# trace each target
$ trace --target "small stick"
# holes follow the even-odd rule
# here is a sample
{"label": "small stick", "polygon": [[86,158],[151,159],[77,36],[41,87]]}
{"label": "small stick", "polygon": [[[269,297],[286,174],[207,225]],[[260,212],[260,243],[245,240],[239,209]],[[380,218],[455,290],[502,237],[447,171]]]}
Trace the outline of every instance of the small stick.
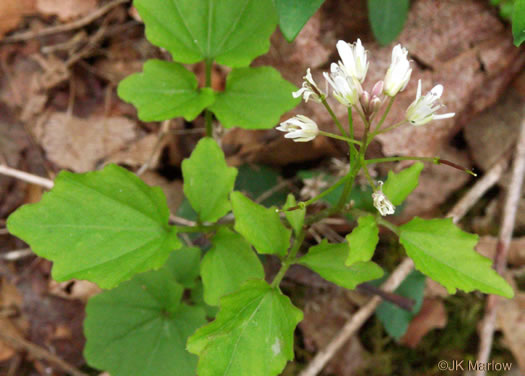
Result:
{"label": "small stick", "polygon": [[362,291],[371,295],[376,295],[380,297],[384,300],[396,305],[401,308],[405,310],[410,312],[413,310],[415,302],[413,299],[410,299],[398,294],[387,292],[375,286],[368,283],[363,283],[359,285],[358,284],[357,288]]}
{"label": "small stick", "polygon": [[0,175],[4,175],[14,177],[20,180],[33,184],[39,185],[47,189],[51,189],[54,184],[52,180],[28,173],[8,167],[0,163]]}
{"label": "small stick", "polygon": [[[323,369],[326,364],[344,344],[351,336],[355,334],[366,321],[374,312],[381,301],[380,296],[375,296],[366,305],[362,307],[348,320],[339,333],[330,342],[325,348],[318,352],[309,364],[298,376],[315,376]],[[483,178],[479,179],[469,191],[451,210],[447,216],[452,218],[454,223],[457,223],[478,200],[484,194],[498,181],[504,169],[498,163],[489,170]],[[413,269],[414,265],[411,259],[405,258],[402,262],[393,272],[390,277],[381,288],[385,291],[392,292],[397,288]]]}
{"label": "small stick", "polygon": [[24,350],[32,356],[37,359],[43,359],[59,367],[63,370],[74,376],[88,376],[86,373],[82,372],[63,360],[58,357],[47,350],[24,339],[20,337],[11,336],[5,333],[0,331],[0,340],[15,348],[20,350]]}
{"label": "small stick", "polygon": [[15,42],[24,41],[45,36],[76,29],[83,27],[87,25],[111,10],[112,9],[121,4],[129,2],[131,0],[115,0],[109,3],[84,17],[70,23],[50,27],[37,31],[28,31],[5,37],[1,42]]}
{"label": "small stick", "polygon": [[[525,170],[525,116],[522,121],[519,139],[516,146],[516,151],[510,184],[508,190],[505,203],[503,210],[503,217],[494,259],[494,267],[500,275],[505,272],[509,247],[511,241],[514,228],[516,214],[521,194],[521,190],[523,182]],[[477,360],[482,363],[487,363],[489,358],[492,346],[494,334],[498,303],[500,299],[497,295],[489,295],[486,301],[484,317],[481,322],[479,350]],[[486,376],[486,370],[478,370],[475,376]]]}
{"label": "small stick", "polygon": [[30,248],[23,248],[25,249],[21,249],[15,250],[0,254],[0,259],[8,261],[15,261],[17,260],[34,254]]}

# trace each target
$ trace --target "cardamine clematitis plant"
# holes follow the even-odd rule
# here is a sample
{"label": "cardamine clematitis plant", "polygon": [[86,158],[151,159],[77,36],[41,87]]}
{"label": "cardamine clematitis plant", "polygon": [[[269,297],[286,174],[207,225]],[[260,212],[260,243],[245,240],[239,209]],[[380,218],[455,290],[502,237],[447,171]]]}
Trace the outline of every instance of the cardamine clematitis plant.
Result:
{"label": "cardamine clematitis plant", "polygon": [[[177,216],[170,216],[164,193],[157,187],[150,187],[133,173],[114,164],[84,175],[62,171],[39,203],[22,206],[7,219],[8,230],[28,243],[37,255],[53,261],[52,277],[61,282],[73,278],[90,280],[107,290],[89,300],[84,328],[87,341],[84,354],[89,364],[114,376],[202,376],[231,375],[270,376],[279,374],[294,355],[294,330],[304,315],[279,288],[291,265],[304,265],[329,281],[348,289],[382,277],[385,271],[373,261],[381,225],[394,233],[419,271],[443,285],[452,294],[458,289],[513,297],[513,289],[491,268],[491,261],[474,251],[478,236],[462,231],[449,219],[427,219],[415,218],[399,227],[387,220],[415,188],[425,161],[459,167],[439,158],[410,156],[367,159],[367,149],[375,136],[402,126],[419,126],[455,115],[440,112],[443,87],[439,84],[423,96],[419,80],[417,94],[401,122],[387,125],[387,117],[397,95],[406,88],[412,73],[407,50],[397,44],[392,51],[392,61],[383,80],[364,90],[370,57],[359,39],[353,45],[340,40],[336,46],[342,60],[333,63],[324,75],[331,92],[322,91],[308,69],[299,91],[271,67],[250,67],[251,60],[269,50],[269,38],[278,20],[271,0],[246,0],[242,9],[235,0],[212,1],[204,0],[134,0],[134,4],[144,22],[149,42],[169,51],[174,61],[148,60],[142,72],[131,75],[119,83],[118,96],[136,106],[142,121],[165,121],[179,116],[191,121],[204,112],[206,135],[182,164],[183,188],[186,200]],[[300,114],[281,123],[277,129],[296,142],[308,142],[317,137],[331,137],[348,143],[349,167],[345,175],[311,199],[299,203],[291,193],[282,207],[265,207],[240,191],[240,169],[228,165],[220,145],[213,137],[213,115],[225,128],[270,129],[301,99],[326,107],[340,134],[322,131],[314,120]],[[328,217],[342,214],[356,225],[342,243],[312,242],[305,235],[311,226]],[[360,172],[365,176],[372,190],[371,198],[377,211],[367,211],[352,201],[354,181]],[[390,172],[385,182],[374,180],[368,170],[370,164],[413,159],[416,163],[398,173]],[[224,91],[218,92],[211,87],[211,70],[214,63],[231,67]],[[348,109],[348,124],[342,125],[327,101],[329,94]],[[206,86],[199,89],[197,77],[183,65],[205,62]],[[265,275],[261,255],[270,255],[279,260],[281,269],[274,275]],[[364,123],[364,136],[358,140],[354,134],[354,114]]]}

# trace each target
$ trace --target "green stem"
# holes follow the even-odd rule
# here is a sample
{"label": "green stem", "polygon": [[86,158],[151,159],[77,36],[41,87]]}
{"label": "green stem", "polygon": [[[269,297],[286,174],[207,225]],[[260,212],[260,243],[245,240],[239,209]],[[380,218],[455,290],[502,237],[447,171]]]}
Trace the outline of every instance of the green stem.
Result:
{"label": "green stem", "polygon": [[377,223],[387,228],[399,236],[400,234],[400,232],[399,227],[386,220],[379,216],[376,216],[376,219]]}
{"label": "green stem", "polygon": [[[353,122],[352,109],[350,106],[348,109],[348,114],[349,134],[351,139],[354,139],[354,131]],[[349,143],[350,150],[349,155],[349,159],[350,165],[352,165],[356,155],[357,155],[357,151],[354,145],[350,145]]]}
{"label": "green stem", "polygon": [[281,265],[281,267],[277,274],[274,278],[271,284],[272,288],[278,287],[289,267],[296,261],[296,257],[299,250],[304,240],[305,234],[304,229],[301,230],[297,237],[295,238],[293,246],[286,258]]}
{"label": "green stem", "polygon": [[361,165],[366,177],[374,192],[378,189],[377,188],[369,172],[367,167],[366,162],[364,159],[364,155],[361,160]]}
{"label": "green stem", "polygon": [[232,223],[214,223],[216,224],[208,225],[185,226],[179,226],[175,225],[171,226],[174,227],[177,232],[184,233],[194,233],[199,232],[203,233],[216,231],[217,230],[222,227],[230,227],[234,224]]}
{"label": "green stem", "polygon": [[[206,136],[208,137],[212,137],[213,135],[212,114],[210,110],[206,109],[205,112],[205,118]],[[211,77],[213,62],[213,60],[209,59],[207,59],[205,63],[205,87],[210,87],[211,89]]]}
{"label": "green stem", "polygon": [[352,144],[362,145],[363,144],[359,141],[355,140],[342,136],[341,136],[331,133],[319,130],[319,134],[324,136],[340,140],[345,141]]}
{"label": "green stem", "polygon": [[392,97],[391,97],[388,103],[387,107],[383,113],[383,114],[380,120],[377,124],[375,128],[374,134],[379,131],[387,116],[393,104],[395,97],[396,96]]}
{"label": "green stem", "polygon": [[346,175],[340,179],[334,184],[330,187],[322,192],[318,195],[309,200],[304,202],[304,207],[305,207],[312,204],[322,198],[326,196],[330,193],[334,191],[336,189],[341,185],[346,182],[350,175]]}
{"label": "green stem", "polygon": [[343,135],[348,137],[349,136],[345,130],[344,129],[342,125],[337,118],[335,114],[329,105],[325,98],[321,98],[321,102],[327,110],[335,123],[339,129],[339,130],[341,133]]}

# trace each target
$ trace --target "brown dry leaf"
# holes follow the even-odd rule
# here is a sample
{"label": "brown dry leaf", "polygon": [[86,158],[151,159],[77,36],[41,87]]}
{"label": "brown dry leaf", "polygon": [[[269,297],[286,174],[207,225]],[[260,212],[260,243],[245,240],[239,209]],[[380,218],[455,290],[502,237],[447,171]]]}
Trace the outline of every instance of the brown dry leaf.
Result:
{"label": "brown dry leaf", "polygon": [[[0,331],[9,336],[16,337],[23,336],[29,327],[29,324],[22,316],[10,318],[9,312],[19,312],[22,305],[22,298],[16,287],[8,282],[4,279],[0,279],[0,312],[6,315],[0,315]],[[0,340],[0,362],[7,360],[16,353],[16,351],[2,342]]]}
{"label": "brown dry leaf", "polygon": [[160,146],[157,153],[153,155],[154,150],[157,143],[158,137],[156,134],[149,134],[137,141],[132,143],[123,150],[119,151],[108,157],[107,162],[121,164],[125,164],[131,166],[140,166],[150,161],[149,168],[154,168],[157,166],[160,156],[160,152],[162,149],[162,143]]}
{"label": "brown dry leaf", "polygon": [[84,172],[96,169],[97,165],[110,155],[125,147],[128,143],[136,138],[135,122],[123,117],[93,117],[84,119],[57,112],[44,119],[34,132],[36,136],[46,153],[48,159],[62,168],[67,168],[77,172]]}
{"label": "brown dry leaf", "polygon": [[500,299],[497,311],[497,321],[499,326],[503,333],[503,341],[505,344],[511,351],[516,359],[522,374],[525,374],[525,293],[521,292],[517,292],[516,296],[512,299]]}
{"label": "brown dry leaf", "polygon": [[0,3],[0,39],[8,32],[16,28],[24,16],[34,13],[35,9],[35,0],[2,0]]}
{"label": "brown dry leaf", "polygon": [[413,319],[410,323],[406,333],[401,339],[400,343],[412,348],[415,348],[427,333],[436,328],[445,328],[447,321],[447,313],[443,302],[441,299],[431,298],[425,298],[420,311]]}
{"label": "brown dry leaf", "polygon": [[[517,267],[525,265],[525,237],[521,237],[515,238],[510,242],[508,253],[508,263]],[[481,254],[491,259],[495,258],[494,257],[498,240],[496,237],[490,236],[482,236],[476,246],[476,250]]]}
{"label": "brown dry leaf", "polygon": [[167,204],[171,212],[175,213],[184,199],[184,195],[183,190],[182,181],[178,180],[173,181],[169,181],[157,173],[152,171],[147,171],[140,176],[148,185],[153,186],[158,186],[162,189],[166,196],[167,200]]}
{"label": "brown dry leaf", "polygon": [[85,303],[93,296],[103,291],[95,284],[91,282],[84,280],[74,280],[63,282],[57,282],[51,279],[50,278],[49,285],[49,294],[61,297],[65,299],[75,300],[79,300]]}
{"label": "brown dry leaf", "polygon": [[62,21],[68,21],[86,15],[97,8],[98,2],[97,0],[36,0],[36,7],[38,11],[44,15],[55,15]]}

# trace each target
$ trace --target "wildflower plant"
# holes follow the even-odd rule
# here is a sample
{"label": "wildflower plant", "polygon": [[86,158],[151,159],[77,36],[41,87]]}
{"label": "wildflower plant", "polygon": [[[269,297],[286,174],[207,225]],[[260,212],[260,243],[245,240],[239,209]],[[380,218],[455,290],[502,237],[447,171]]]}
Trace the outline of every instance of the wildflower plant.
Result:
{"label": "wildflower plant", "polygon": [[[204,111],[206,135],[182,164],[184,194],[195,215],[191,221],[171,217],[163,191],[149,186],[128,170],[111,164],[99,171],[77,174],[64,171],[57,176],[53,189],[37,203],[23,206],[8,218],[8,231],[29,243],[36,254],[53,261],[52,275],[56,280],[87,279],[107,290],[89,300],[84,328],[87,341],[84,354],[90,366],[109,371],[112,376],[233,375],[276,376],[293,357],[294,330],[304,315],[279,288],[290,266],[300,263],[329,281],[349,289],[383,276],[383,269],[372,260],[379,238],[379,226],[394,232],[418,270],[445,286],[449,292],[478,290],[511,298],[514,291],[491,267],[491,261],[473,250],[478,238],[457,228],[450,219],[414,219],[398,227],[387,219],[415,188],[425,161],[459,167],[453,163],[436,158],[410,156],[367,159],[367,149],[375,136],[402,126],[418,126],[455,115],[441,112],[441,84],[422,97],[420,82],[415,100],[406,110],[405,120],[387,126],[387,118],[397,95],[406,88],[412,72],[406,49],[395,45],[386,78],[365,90],[370,57],[360,40],[350,44],[340,40],[336,46],[341,58],[324,75],[331,91],[323,92],[307,69],[302,87],[298,90],[271,67],[248,67],[253,58],[267,51],[277,18],[272,0],[245,0],[241,9],[235,0],[178,0],[135,0],[135,5],[145,23],[147,39],[170,52],[174,61],[147,60],[142,73],[132,75],[121,82],[117,91],[122,99],[134,104],[142,121],[160,121],[179,116],[191,121]],[[325,106],[340,133],[336,134],[321,130],[315,120],[299,114],[276,127],[295,142],[308,142],[317,137],[331,137],[348,143],[348,166],[346,174],[315,196],[300,202],[290,193],[283,207],[263,207],[235,188],[239,169],[227,165],[223,151],[212,137],[212,115],[226,128],[272,129],[282,114],[298,104],[300,96],[311,105]],[[343,213],[352,215],[358,223],[342,243],[334,244],[325,240],[311,247],[304,241],[308,228],[322,219]],[[359,173],[367,178],[375,211],[369,212],[353,206],[349,196]],[[384,183],[371,178],[368,165],[401,160],[414,160],[418,162],[398,173],[390,172]],[[223,93],[211,89],[211,70],[214,63],[231,67]],[[331,95],[348,109],[348,124],[343,126],[326,100]],[[206,86],[199,89],[195,75],[182,64],[205,62]],[[277,274],[265,275],[260,255],[271,255],[281,261]],[[311,208],[335,192],[340,192],[333,205],[315,211]],[[358,116],[364,125],[363,138],[354,137],[353,116]],[[192,244],[190,235],[199,235],[208,243],[205,251]]]}

